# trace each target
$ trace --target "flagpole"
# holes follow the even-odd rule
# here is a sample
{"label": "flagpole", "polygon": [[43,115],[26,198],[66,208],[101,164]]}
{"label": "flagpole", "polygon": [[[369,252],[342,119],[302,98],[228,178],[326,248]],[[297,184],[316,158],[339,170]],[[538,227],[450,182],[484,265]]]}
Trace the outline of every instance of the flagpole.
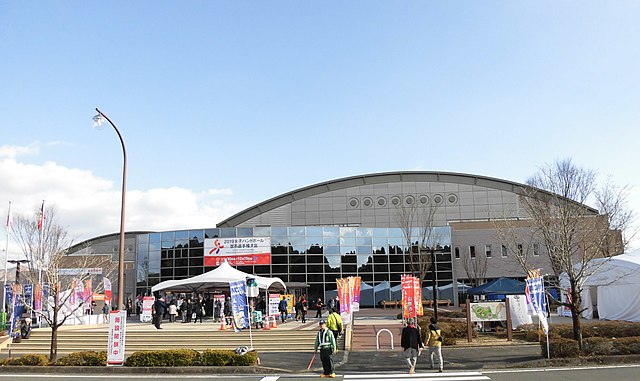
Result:
{"label": "flagpole", "polygon": [[[39,257],[37,261],[38,269],[38,284],[42,289],[42,268],[44,260],[44,235],[46,214],[45,213],[45,200],[42,201],[41,214],[42,222],[40,231],[39,240],[39,249],[40,253]],[[37,315],[38,321],[38,327],[40,328],[42,327],[41,323],[41,317]],[[34,296],[36,296],[34,292]],[[41,303],[42,306],[42,300]]]}
{"label": "flagpole", "polygon": [[7,305],[6,296],[7,273],[8,259],[9,232],[11,223],[11,201],[9,201],[9,206],[6,227],[6,240],[5,255],[4,272],[3,295],[3,299],[2,312],[5,313],[6,311],[6,303]]}

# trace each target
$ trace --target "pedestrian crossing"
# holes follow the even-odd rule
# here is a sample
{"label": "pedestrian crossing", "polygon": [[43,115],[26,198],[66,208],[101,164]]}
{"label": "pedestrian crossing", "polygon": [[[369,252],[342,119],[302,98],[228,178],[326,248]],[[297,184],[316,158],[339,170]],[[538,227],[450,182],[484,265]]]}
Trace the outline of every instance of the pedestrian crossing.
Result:
{"label": "pedestrian crossing", "polygon": [[370,374],[346,375],[342,376],[344,380],[363,381],[398,381],[402,380],[421,381],[477,381],[490,380],[490,378],[479,372],[454,372],[432,373],[420,373],[410,374],[406,373],[388,374],[378,374],[374,375]]}

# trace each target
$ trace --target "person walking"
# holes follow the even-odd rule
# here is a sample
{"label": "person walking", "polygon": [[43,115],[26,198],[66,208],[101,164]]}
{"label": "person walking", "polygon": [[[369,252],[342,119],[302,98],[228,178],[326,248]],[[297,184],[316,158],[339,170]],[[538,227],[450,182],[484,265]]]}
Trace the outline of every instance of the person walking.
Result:
{"label": "person walking", "polygon": [[223,309],[224,310],[225,322],[226,325],[231,325],[233,321],[232,315],[233,315],[231,302],[230,297],[227,297]]}
{"label": "person walking", "polygon": [[320,320],[319,324],[320,328],[316,337],[314,348],[314,355],[320,349],[320,357],[323,367],[323,373],[320,377],[328,377],[332,378],[336,377],[333,359],[333,355],[335,354],[337,348],[335,339],[332,332],[328,328],[324,320]]}
{"label": "person walking", "polygon": [[322,299],[320,298],[318,298],[315,304],[316,310],[316,318],[322,319],[322,310],[323,306]]}
{"label": "person walking", "polygon": [[215,299],[214,304],[214,322],[220,322],[221,318],[222,308],[222,304],[220,300],[219,299]]}
{"label": "person walking", "polygon": [[159,298],[154,301],[153,309],[154,313],[154,324],[157,329],[162,329],[161,326],[166,307],[164,299],[164,297],[160,296]]}
{"label": "person walking", "polygon": [[169,310],[169,318],[170,322],[175,322],[178,314],[178,310],[176,305],[174,301],[171,301],[171,302],[168,308]]}
{"label": "person walking", "polygon": [[283,299],[280,300],[279,304],[278,309],[280,313],[281,318],[281,322],[284,323],[286,322],[286,318],[288,313],[288,308],[287,310],[288,305],[287,300],[283,298]]}
{"label": "person walking", "polygon": [[102,309],[103,318],[105,323],[108,323],[109,321],[109,305],[108,303],[104,303]]}
{"label": "person walking", "polygon": [[335,310],[331,309],[328,311],[330,312],[326,320],[327,327],[331,330],[333,334],[336,341],[343,331],[344,327],[343,322],[340,315]]}
{"label": "person walking", "polygon": [[187,321],[187,307],[188,303],[186,300],[182,299],[182,303],[180,305],[180,311],[181,315],[182,323],[186,323]]}
{"label": "person walking", "polygon": [[203,319],[204,311],[203,303],[200,299],[196,299],[194,303],[194,309],[195,315],[194,324],[197,323],[198,319],[200,319],[200,323],[203,323]]}
{"label": "person walking", "polygon": [[434,369],[434,356],[435,358],[435,364],[438,368],[439,372],[443,372],[443,361],[441,349],[443,339],[441,329],[438,325],[436,317],[431,317],[430,320],[429,331],[427,335],[426,340],[428,347],[431,369]]}
{"label": "person walking", "polygon": [[416,326],[414,320],[410,319],[406,327],[403,328],[401,335],[401,345],[404,350],[407,362],[409,366],[409,374],[414,374],[418,356],[419,352],[424,346],[420,337],[420,333]]}

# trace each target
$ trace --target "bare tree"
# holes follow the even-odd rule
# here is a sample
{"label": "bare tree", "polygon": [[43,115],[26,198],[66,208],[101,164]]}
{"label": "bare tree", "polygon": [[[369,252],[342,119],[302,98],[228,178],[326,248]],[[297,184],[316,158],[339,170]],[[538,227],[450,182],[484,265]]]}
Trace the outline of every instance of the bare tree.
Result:
{"label": "bare tree", "polygon": [[435,215],[439,206],[431,204],[420,207],[414,197],[408,197],[403,201],[401,200],[395,207],[393,218],[403,234],[408,252],[407,256],[409,260],[409,264],[413,273],[419,276],[421,284],[425,278],[432,264],[432,256],[440,238],[436,232],[434,224]]}
{"label": "bare tree", "polygon": [[462,264],[466,274],[470,282],[472,287],[476,287],[484,283],[485,278],[486,280],[487,264],[487,259],[486,255],[480,255],[476,254],[472,257],[470,253],[468,253],[462,256],[463,259]]}
{"label": "bare tree", "polygon": [[[74,315],[83,308],[85,304],[91,300],[84,295],[79,300],[72,302],[78,295],[77,290],[80,285],[84,286],[90,276],[86,270],[99,266],[104,259],[87,255],[70,257],[67,253],[72,241],[67,232],[63,227],[57,224],[55,207],[50,206],[47,210],[46,217],[42,219],[41,229],[39,225],[40,211],[37,209],[35,216],[15,216],[11,229],[12,236],[18,244],[29,261],[30,272],[26,274],[26,281],[37,286],[48,295],[42,298],[42,308],[37,310],[27,305],[28,310],[35,314],[40,319],[46,321],[51,329],[51,342],[49,359],[53,362],[57,359],[57,338],[58,330],[68,318]],[[72,276],[61,275],[59,270],[69,263],[73,263],[74,268],[78,269],[77,273]]]}
{"label": "bare tree", "polygon": [[[546,249],[553,274],[559,279],[565,278],[568,285],[566,290],[570,296],[569,300],[561,304],[571,309],[574,338],[582,348],[582,337],[580,316],[582,303],[581,296],[585,280],[599,270],[600,266],[586,266],[594,258],[609,257],[622,251],[616,249],[616,242],[622,242],[617,232],[623,231],[629,226],[630,220],[625,201],[626,194],[611,186],[605,186],[602,191],[597,191],[596,172],[578,167],[568,158],[546,165],[536,174],[527,180],[527,184],[520,199],[520,203],[529,217],[526,221],[504,221],[505,228],[499,234],[501,238],[510,248],[510,257],[517,261],[526,273],[533,269],[528,257],[529,249],[533,242],[541,241]],[[586,206],[587,202],[600,196],[599,206],[607,206],[603,210],[599,211]],[[617,231],[610,230],[613,226]]]}

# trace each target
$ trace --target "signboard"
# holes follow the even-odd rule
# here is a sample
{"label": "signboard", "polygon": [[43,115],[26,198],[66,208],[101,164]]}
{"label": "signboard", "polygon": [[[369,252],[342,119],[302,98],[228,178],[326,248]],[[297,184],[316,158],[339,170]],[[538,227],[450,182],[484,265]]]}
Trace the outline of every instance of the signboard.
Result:
{"label": "signboard", "polygon": [[143,322],[151,322],[152,320],[152,308],[155,301],[155,298],[152,296],[145,296],[144,298],[143,296],[142,307],[142,312],[140,315],[140,321]]}
{"label": "signboard", "polygon": [[125,357],[125,340],[126,322],[127,310],[110,311],[108,346],[108,353],[107,364],[108,366],[123,365]]}
{"label": "signboard", "polygon": [[204,266],[218,266],[225,261],[234,266],[241,265],[267,265],[271,263],[271,237],[247,237],[245,238],[205,238],[204,247]]}
{"label": "signboard", "polygon": [[278,309],[279,305],[280,298],[280,294],[269,294],[268,305],[268,315],[271,316],[279,316],[280,314]]}
{"label": "signboard", "polygon": [[507,321],[506,310],[506,306],[505,302],[478,302],[476,303],[472,303],[470,307],[471,313],[471,322],[494,321]]}

